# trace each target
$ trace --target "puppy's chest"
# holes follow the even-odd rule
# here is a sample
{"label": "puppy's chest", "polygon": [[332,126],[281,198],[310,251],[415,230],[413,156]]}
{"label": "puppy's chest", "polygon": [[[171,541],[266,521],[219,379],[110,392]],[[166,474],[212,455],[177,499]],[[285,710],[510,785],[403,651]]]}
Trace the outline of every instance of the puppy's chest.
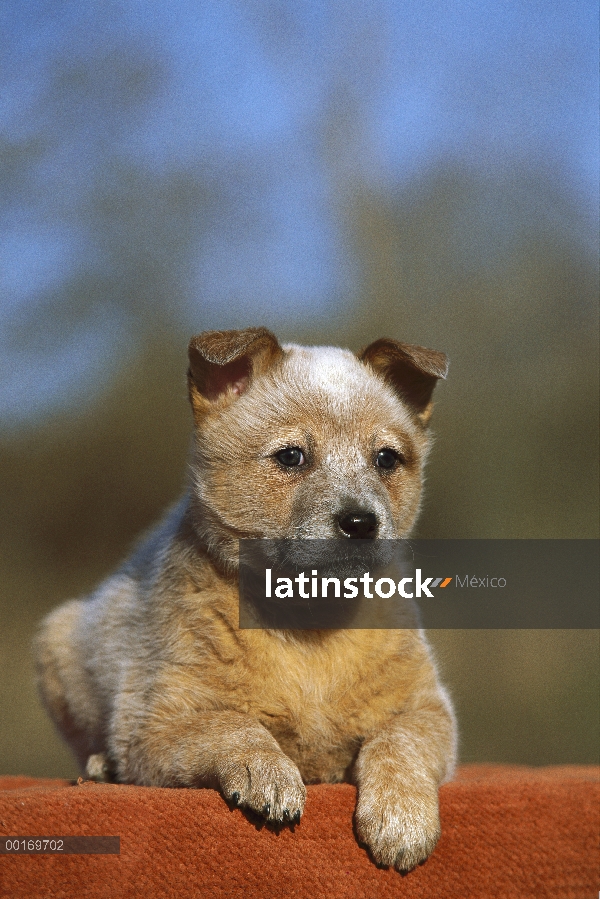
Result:
{"label": "puppy's chest", "polygon": [[257,719],[271,732],[287,755],[295,761],[306,782],[317,781],[333,782],[345,779],[358,750],[365,737],[378,728],[391,713],[393,702],[391,695],[384,695],[367,684],[347,677],[343,680],[308,671],[288,673],[285,677],[265,678],[263,682],[255,682],[252,690],[245,697],[245,711]]}

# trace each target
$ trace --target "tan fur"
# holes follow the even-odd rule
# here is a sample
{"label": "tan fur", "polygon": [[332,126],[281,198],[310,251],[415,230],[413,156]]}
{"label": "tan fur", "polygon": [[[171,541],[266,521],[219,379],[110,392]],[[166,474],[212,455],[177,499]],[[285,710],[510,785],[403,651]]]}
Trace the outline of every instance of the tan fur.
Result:
{"label": "tan fur", "polygon": [[[406,870],[428,857],[439,836],[437,787],[453,770],[455,747],[454,719],[422,632],[411,630],[272,631],[238,629],[237,545],[241,537],[340,537],[344,512],[367,509],[377,519],[377,538],[395,538],[407,535],[419,511],[433,385],[447,367],[442,354],[381,339],[358,356],[335,348],[281,347],[267,329],[201,334],[190,342],[189,387],[196,427],[190,493],[138,547],[129,561],[90,597],[61,607],[45,619],[35,645],[41,694],[50,713],[89,777],[149,785],[216,786],[230,802],[250,808],[274,823],[299,820],[305,801],[305,783],[353,780],[359,788],[355,830],[377,862]],[[280,464],[275,455],[284,447],[301,447],[305,463],[294,468]],[[382,448],[391,448],[403,458],[392,471],[383,470],[375,461]]]}

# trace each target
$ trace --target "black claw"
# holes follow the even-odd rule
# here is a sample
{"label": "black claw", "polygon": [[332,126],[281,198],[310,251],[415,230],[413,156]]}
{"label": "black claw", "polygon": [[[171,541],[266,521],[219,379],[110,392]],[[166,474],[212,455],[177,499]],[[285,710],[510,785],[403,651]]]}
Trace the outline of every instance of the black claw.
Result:
{"label": "black claw", "polygon": [[240,796],[239,792],[235,791],[231,796],[231,802],[236,806],[238,806],[240,802]]}
{"label": "black claw", "polygon": [[295,814],[292,819],[295,824],[299,824],[299,823],[301,819],[301,812],[299,809]]}
{"label": "black claw", "polygon": [[289,810],[290,809],[284,808],[283,811],[282,815],[283,821],[287,823],[291,820],[291,816]]}
{"label": "black claw", "polygon": [[266,803],[263,807],[262,811],[264,816],[268,818],[270,811],[270,803]]}

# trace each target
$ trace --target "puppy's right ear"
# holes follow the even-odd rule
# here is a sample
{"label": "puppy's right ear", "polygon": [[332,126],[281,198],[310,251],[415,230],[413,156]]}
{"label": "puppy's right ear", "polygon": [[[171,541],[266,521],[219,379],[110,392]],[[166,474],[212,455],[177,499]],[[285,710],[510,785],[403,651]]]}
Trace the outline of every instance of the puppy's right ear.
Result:
{"label": "puppy's right ear", "polygon": [[445,379],[448,371],[448,359],[444,353],[414,345],[405,344],[389,338],[380,338],[361,351],[359,358],[377,372],[413,410],[422,424],[426,426],[432,411],[432,394],[438,379]]}
{"label": "puppy's right ear", "polygon": [[265,328],[250,328],[241,330],[203,332],[190,340],[188,351],[189,359],[188,380],[189,396],[195,416],[199,416],[215,406],[225,406],[245,391],[253,378],[267,370],[283,352],[275,336]]}

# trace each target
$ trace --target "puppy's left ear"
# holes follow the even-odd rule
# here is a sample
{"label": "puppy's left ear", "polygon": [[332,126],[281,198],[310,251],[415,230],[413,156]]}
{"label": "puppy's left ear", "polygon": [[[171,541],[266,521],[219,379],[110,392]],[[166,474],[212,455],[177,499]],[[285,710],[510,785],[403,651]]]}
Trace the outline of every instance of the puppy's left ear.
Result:
{"label": "puppy's left ear", "polygon": [[438,379],[447,377],[448,361],[446,354],[419,346],[404,344],[389,338],[382,338],[372,343],[359,353],[359,359],[368,365],[386,381],[413,410],[423,425],[427,424],[430,417],[433,405],[431,397]]}
{"label": "puppy's left ear", "polygon": [[214,408],[224,408],[245,392],[253,379],[267,370],[283,353],[275,336],[265,328],[248,328],[243,330],[205,332],[192,338],[188,348],[189,361],[188,380],[189,394],[194,414],[197,418]]}

